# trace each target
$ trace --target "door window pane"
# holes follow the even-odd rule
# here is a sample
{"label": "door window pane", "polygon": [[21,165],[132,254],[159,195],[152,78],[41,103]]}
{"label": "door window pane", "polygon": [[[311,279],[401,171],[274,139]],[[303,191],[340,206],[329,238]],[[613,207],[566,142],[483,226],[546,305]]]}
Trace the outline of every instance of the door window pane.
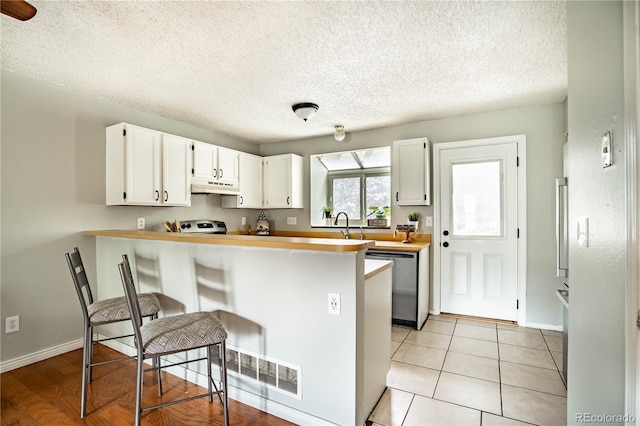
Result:
{"label": "door window pane", "polygon": [[338,213],[342,211],[346,212],[350,219],[355,220],[360,220],[361,218],[360,197],[361,191],[360,185],[361,179],[358,177],[351,177],[343,178],[335,177],[333,180],[333,212],[334,216]]}
{"label": "door window pane", "polygon": [[502,161],[486,161],[488,162],[453,164],[452,169],[452,223],[453,235],[464,236],[487,236],[498,237],[503,235],[502,214],[502,190],[501,173]]}

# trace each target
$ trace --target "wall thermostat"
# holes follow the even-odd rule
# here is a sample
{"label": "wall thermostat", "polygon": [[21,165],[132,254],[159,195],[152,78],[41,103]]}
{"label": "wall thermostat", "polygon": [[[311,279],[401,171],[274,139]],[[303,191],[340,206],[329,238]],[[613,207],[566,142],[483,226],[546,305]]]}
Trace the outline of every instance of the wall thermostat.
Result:
{"label": "wall thermostat", "polygon": [[611,146],[612,135],[610,130],[602,136],[601,146],[603,165],[603,169],[612,165]]}

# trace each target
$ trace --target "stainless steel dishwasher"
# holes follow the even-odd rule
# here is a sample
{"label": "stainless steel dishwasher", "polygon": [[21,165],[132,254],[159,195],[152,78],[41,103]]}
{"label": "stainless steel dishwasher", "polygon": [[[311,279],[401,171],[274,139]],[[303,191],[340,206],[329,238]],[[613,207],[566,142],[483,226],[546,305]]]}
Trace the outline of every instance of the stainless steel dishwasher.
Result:
{"label": "stainless steel dishwasher", "polygon": [[418,302],[418,253],[414,253],[372,250],[368,250],[365,256],[365,258],[390,260],[394,261],[392,284],[392,323],[411,326],[417,328]]}

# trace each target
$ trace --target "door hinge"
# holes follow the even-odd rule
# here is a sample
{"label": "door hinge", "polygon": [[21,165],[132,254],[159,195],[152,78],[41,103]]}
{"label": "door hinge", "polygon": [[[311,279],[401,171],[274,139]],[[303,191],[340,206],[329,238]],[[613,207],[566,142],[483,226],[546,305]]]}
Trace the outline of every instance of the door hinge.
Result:
{"label": "door hinge", "polygon": [[192,144],[191,147],[192,151],[194,151],[194,144]]}
{"label": "door hinge", "polygon": [[192,170],[192,175],[194,175],[195,171],[193,167]]}
{"label": "door hinge", "polygon": [[426,146],[426,142],[424,142],[423,145],[424,149],[428,148]]}
{"label": "door hinge", "polygon": [[518,311],[519,307],[519,299],[517,299],[516,302],[516,308]]}
{"label": "door hinge", "polygon": [[126,129],[123,129],[123,136],[126,136]]}
{"label": "door hinge", "polygon": [[516,159],[516,167],[519,167],[519,156],[517,156]]}

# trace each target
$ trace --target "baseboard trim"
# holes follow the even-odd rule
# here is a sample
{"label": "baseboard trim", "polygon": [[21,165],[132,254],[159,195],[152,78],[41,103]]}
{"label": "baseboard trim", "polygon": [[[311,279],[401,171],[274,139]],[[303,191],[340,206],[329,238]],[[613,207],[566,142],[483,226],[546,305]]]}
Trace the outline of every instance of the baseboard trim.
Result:
{"label": "baseboard trim", "polygon": [[548,324],[538,323],[527,322],[525,327],[535,328],[543,330],[559,331],[562,332],[563,330],[563,326],[561,325],[552,325]]}
{"label": "baseboard trim", "polygon": [[83,339],[78,339],[76,340],[46,349],[30,354],[5,361],[0,364],[0,374],[19,368],[63,354],[83,347]]}
{"label": "baseboard trim", "polygon": [[[233,386],[228,386],[229,398],[247,405],[264,412],[291,422],[295,424],[306,425],[326,425],[331,423],[326,420],[322,419],[252,393],[243,390]],[[175,376],[206,388],[207,386],[207,376],[188,369],[182,366],[174,366],[162,370]],[[136,355],[136,350],[132,347],[122,342],[114,340],[102,342],[102,344],[128,356],[132,356]],[[105,336],[98,336],[102,338]]]}

